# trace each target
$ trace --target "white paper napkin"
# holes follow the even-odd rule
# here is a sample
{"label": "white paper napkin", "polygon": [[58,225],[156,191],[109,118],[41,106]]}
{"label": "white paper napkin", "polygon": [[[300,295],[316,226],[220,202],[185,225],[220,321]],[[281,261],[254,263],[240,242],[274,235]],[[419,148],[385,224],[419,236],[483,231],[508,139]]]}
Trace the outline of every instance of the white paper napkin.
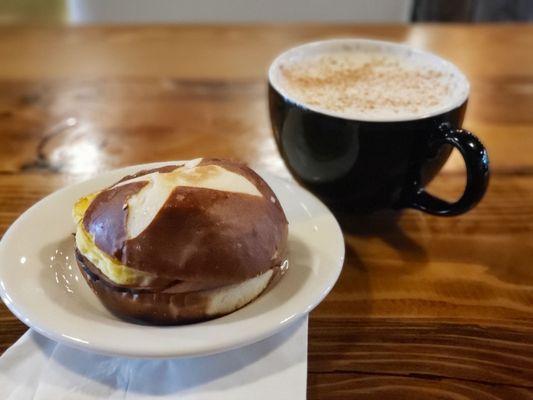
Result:
{"label": "white paper napkin", "polygon": [[60,400],[119,399],[123,400],[168,399],[203,400],[218,399],[245,400],[278,399],[306,399],[307,351],[307,316],[281,332],[260,342],[238,349],[210,356],[184,359],[152,360],[120,358],[104,356],[58,344],[31,330],[24,335],[0,357],[0,400]]}

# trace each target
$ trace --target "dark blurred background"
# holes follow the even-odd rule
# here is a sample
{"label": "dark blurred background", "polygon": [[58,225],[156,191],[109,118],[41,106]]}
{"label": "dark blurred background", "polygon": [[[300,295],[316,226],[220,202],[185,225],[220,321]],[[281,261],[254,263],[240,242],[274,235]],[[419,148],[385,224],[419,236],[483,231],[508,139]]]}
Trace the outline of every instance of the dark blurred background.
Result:
{"label": "dark blurred background", "polygon": [[91,23],[145,23],[260,22],[344,22],[365,23],[452,22],[531,21],[533,17],[533,0],[274,0],[262,1],[240,0],[0,0],[0,24],[36,23],[41,24],[68,23],[78,24]]}
{"label": "dark blurred background", "polygon": [[480,22],[531,21],[533,18],[533,1],[529,0],[414,0],[412,7],[412,21],[459,22]]}

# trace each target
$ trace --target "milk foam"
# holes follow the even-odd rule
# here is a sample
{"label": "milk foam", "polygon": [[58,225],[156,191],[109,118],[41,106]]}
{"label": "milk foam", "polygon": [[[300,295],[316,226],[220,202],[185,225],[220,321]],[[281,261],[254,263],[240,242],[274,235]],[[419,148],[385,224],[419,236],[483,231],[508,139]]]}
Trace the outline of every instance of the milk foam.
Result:
{"label": "milk foam", "polygon": [[464,102],[468,96],[469,84],[463,74],[452,64],[434,55],[414,50],[404,46],[378,41],[351,39],[342,39],[313,43],[292,49],[278,57],[271,66],[270,75],[270,82],[281,94],[296,102],[318,111],[350,119],[385,121],[415,119],[448,111]]}

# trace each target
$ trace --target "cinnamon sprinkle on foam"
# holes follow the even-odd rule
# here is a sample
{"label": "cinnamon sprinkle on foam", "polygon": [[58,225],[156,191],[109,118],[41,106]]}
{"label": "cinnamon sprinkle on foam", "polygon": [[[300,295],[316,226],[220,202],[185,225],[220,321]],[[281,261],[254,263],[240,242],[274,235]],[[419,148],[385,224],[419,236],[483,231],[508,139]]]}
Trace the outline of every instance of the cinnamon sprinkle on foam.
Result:
{"label": "cinnamon sprinkle on foam", "polygon": [[374,117],[417,115],[428,113],[445,106],[450,102],[450,98],[456,97],[459,90],[465,90],[458,77],[448,70],[417,63],[408,58],[391,54],[344,52],[340,52],[303,57],[305,58],[285,60],[279,63],[278,72],[279,81],[289,96],[301,103],[340,114],[353,115],[366,115]]}

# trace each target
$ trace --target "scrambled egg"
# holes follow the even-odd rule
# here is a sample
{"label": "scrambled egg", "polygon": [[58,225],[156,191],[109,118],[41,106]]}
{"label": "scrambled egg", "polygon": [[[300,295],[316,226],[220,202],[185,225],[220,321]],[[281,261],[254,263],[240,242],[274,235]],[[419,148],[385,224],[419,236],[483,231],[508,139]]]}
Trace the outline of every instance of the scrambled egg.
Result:
{"label": "scrambled egg", "polygon": [[109,255],[98,248],[94,242],[94,239],[90,233],[86,231],[83,225],[83,217],[87,209],[98,193],[95,193],[82,198],[77,201],[73,208],[73,216],[74,220],[77,225],[77,229],[75,237],[78,250],[90,261],[108,278],[115,283],[121,285],[137,285],[151,278],[152,274],[147,273],[133,269],[124,265],[117,259]]}

